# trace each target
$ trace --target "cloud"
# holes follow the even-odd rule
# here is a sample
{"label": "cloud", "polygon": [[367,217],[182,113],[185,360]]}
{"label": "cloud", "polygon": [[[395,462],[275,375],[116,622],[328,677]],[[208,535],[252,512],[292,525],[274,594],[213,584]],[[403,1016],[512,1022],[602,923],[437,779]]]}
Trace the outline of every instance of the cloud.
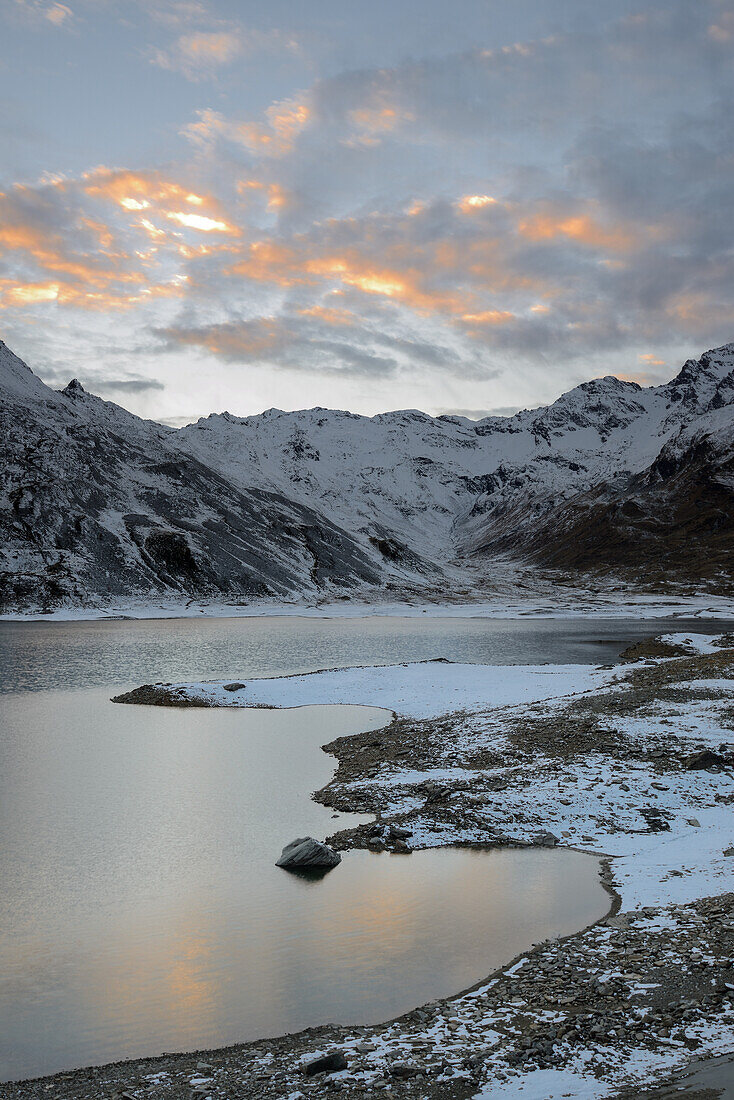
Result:
{"label": "cloud", "polygon": [[477,421],[493,416],[506,417],[510,417],[516,414],[520,410],[521,406],[499,406],[494,408],[480,409],[444,408],[437,411],[436,416],[452,416],[463,417],[470,420]]}
{"label": "cloud", "polygon": [[82,375],[81,381],[84,387],[97,394],[138,394],[153,391],[163,391],[166,387],[159,381],[154,379],[137,377],[113,378],[106,378],[98,375],[92,376]]}
{"label": "cloud", "polygon": [[74,14],[71,8],[65,4],[54,0],[14,0],[15,8],[14,13],[30,25],[43,26],[51,25],[56,27],[67,26],[73,21]]}
{"label": "cloud", "polygon": [[[297,53],[299,48],[296,38],[276,28],[264,31],[212,19],[205,10],[195,6],[177,11],[169,9],[158,15],[159,20],[177,26],[204,21],[209,24],[208,29],[201,28],[181,34],[166,48],[153,48],[148,51],[148,58],[151,63],[162,69],[178,73],[193,81],[211,78],[221,69],[248,55],[276,52]],[[211,23],[218,24],[212,29]]]}
{"label": "cloud", "polygon": [[212,14],[209,8],[199,0],[136,0],[144,13],[156,22],[173,29],[180,29],[210,23],[212,19]]}
{"label": "cloud", "polygon": [[155,49],[150,56],[151,63],[166,70],[180,73],[189,79],[194,80],[213,75],[216,70],[231,63],[243,53],[244,45],[239,32],[220,31],[216,32],[199,32],[180,36],[168,50]]}
{"label": "cloud", "polygon": [[251,319],[188,328],[175,325],[156,331],[166,348],[195,347],[203,349],[215,356],[234,363],[261,363],[293,369],[345,375],[378,376],[392,373],[398,365],[394,358],[378,354],[372,349],[352,343],[323,338],[294,318],[258,317]]}
{"label": "cloud", "polygon": [[207,251],[210,247],[199,243],[202,237],[237,239],[241,229],[230,222],[218,200],[155,172],[137,172],[99,167],[76,178],[54,177],[31,184],[17,184],[0,194],[0,309],[23,309],[48,305],[103,311],[135,308],[157,299],[182,297],[188,277],[181,269],[187,257]]}
{"label": "cloud", "polygon": [[665,360],[660,359],[653,353],[646,353],[644,354],[639,354],[638,359],[642,362],[647,364],[650,366],[665,366],[666,364]]}
{"label": "cloud", "polygon": [[304,100],[290,99],[277,102],[268,107],[262,122],[240,121],[229,120],[219,113],[209,108],[198,111],[196,121],[184,127],[181,133],[198,148],[211,152],[219,142],[224,141],[242,147],[259,156],[272,157],[281,157],[293,150],[297,138],[307,127],[311,118],[311,109]]}
{"label": "cloud", "polygon": [[[414,58],[393,66],[360,68],[288,87],[264,111],[228,114],[223,97],[197,113],[184,129],[186,155],[165,167],[93,168],[76,178],[52,178],[8,188],[0,198],[0,307],[20,317],[73,316],[75,310],[127,310],[143,332],[153,328],[163,349],[193,348],[218,360],[358,378],[395,378],[414,370],[429,378],[487,379],[521,359],[541,376],[551,365],[568,378],[597,353],[627,353],[642,367],[662,367],[674,347],[721,344],[734,331],[734,185],[730,5],[673,1],[658,8],[644,2],[635,19],[613,18],[625,5],[615,2],[578,24],[583,30],[492,48]],[[155,60],[195,80],[222,70],[255,49],[290,49],[283,32],[253,32],[219,21],[198,3],[156,0],[149,13],[174,39]],[[463,400],[487,403],[481,393]]]}

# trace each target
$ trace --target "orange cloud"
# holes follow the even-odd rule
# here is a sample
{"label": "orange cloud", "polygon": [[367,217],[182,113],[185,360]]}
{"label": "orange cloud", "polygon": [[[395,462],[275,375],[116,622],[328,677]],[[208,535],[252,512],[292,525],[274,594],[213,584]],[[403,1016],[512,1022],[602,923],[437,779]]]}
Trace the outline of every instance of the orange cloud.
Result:
{"label": "orange cloud", "polygon": [[199,32],[181,35],[169,50],[154,50],[150,57],[150,62],[165,70],[179,72],[193,80],[213,72],[218,68],[231,63],[243,52],[243,39],[237,31],[217,31],[215,32]]}
{"label": "orange cloud", "polygon": [[60,26],[73,19],[73,11],[66,4],[45,0],[15,0],[16,6],[25,15],[33,20],[42,20],[50,23],[55,26]]}
{"label": "orange cloud", "polygon": [[641,362],[644,362],[652,366],[662,366],[666,365],[664,360],[657,358],[655,354],[651,353],[641,354],[638,357]]}
{"label": "orange cloud", "polygon": [[281,157],[292,149],[296,139],[311,121],[311,110],[305,102],[294,99],[275,102],[266,110],[264,123],[230,121],[212,109],[197,111],[197,121],[185,126],[182,133],[196,144],[207,147],[219,138],[244,146],[252,152],[269,157]]}
{"label": "orange cloud", "polygon": [[262,152],[272,156],[280,156],[290,151],[297,136],[305,129],[310,117],[310,109],[303,103],[291,100],[273,104],[265,113],[268,122],[264,125],[241,123],[237,131],[241,142],[255,152]]}
{"label": "orange cloud", "polygon": [[381,296],[404,304],[418,311],[429,313],[436,311],[457,313],[466,309],[466,299],[450,292],[432,290],[424,285],[421,272],[413,268],[377,267],[357,250],[353,249],[347,252],[305,260],[306,273],[335,281],[368,294]]}
{"label": "orange cloud", "polygon": [[515,314],[509,311],[491,310],[485,310],[477,313],[464,313],[461,319],[466,322],[483,325],[498,325],[507,323],[515,318]]}
{"label": "orange cloud", "polygon": [[54,301],[58,299],[60,289],[58,283],[32,283],[12,285],[7,281],[3,281],[0,285],[0,305],[5,306],[21,306],[43,302]]}
{"label": "orange cloud", "polygon": [[265,193],[267,197],[267,208],[270,210],[276,210],[286,207],[289,203],[289,199],[288,192],[277,183],[273,182],[267,184],[259,180],[251,179],[238,181],[237,189],[240,194],[244,194],[248,191],[256,191]]}
{"label": "orange cloud", "polygon": [[518,232],[523,236],[533,241],[549,241],[559,237],[567,238],[589,247],[618,252],[624,252],[636,248],[640,241],[639,232],[625,226],[605,227],[600,224],[588,214],[584,213],[577,215],[560,215],[545,211],[535,214],[518,222]]}
{"label": "orange cloud", "polygon": [[298,309],[298,313],[303,316],[313,317],[324,322],[329,325],[336,326],[348,326],[354,323],[355,319],[355,314],[348,310],[332,308],[316,305],[309,308]]}
{"label": "orange cloud", "polygon": [[[198,210],[205,199],[176,184],[134,174],[98,169],[79,180],[44,180],[38,186],[16,185],[7,193],[0,193],[0,251],[18,272],[18,277],[0,282],[2,308],[25,308],[51,302],[83,309],[123,309],[153,297],[181,296],[186,277],[177,272],[179,234],[174,234],[163,266],[154,254],[167,238],[166,233],[121,200],[129,198],[142,205],[143,197],[152,214],[159,200],[173,196]],[[121,211],[136,214],[132,227],[121,227],[113,221],[109,223],[89,213],[88,197],[93,201],[100,198],[115,202]],[[142,228],[156,243],[148,252],[126,247],[129,229]],[[198,213],[185,216],[205,220],[191,223],[196,227],[226,224]],[[237,232],[227,224],[226,231]]]}
{"label": "orange cloud", "polygon": [[378,145],[384,136],[398,129],[401,125],[414,119],[413,115],[388,102],[384,93],[376,94],[373,102],[349,111],[347,118],[354,132],[351,137],[345,139],[345,144],[369,146]]}
{"label": "orange cloud", "polygon": [[218,201],[209,195],[200,195],[172,180],[162,178],[158,172],[135,172],[123,169],[112,169],[100,167],[83,175],[84,189],[88,195],[112,201],[125,210],[136,212],[149,209],[153,206],[168,207],[173,204],[183,203],[199,207],[206,206],[218,209]]}
{"label": "orange cloud", "polygon": [[284,245],[277,244],[273,241],[262,240],[254,242],[248,247],[244,257],[225,270],[225,274],[234,275],[242,275],[255,281],[268,282],[283,286],[290,286],[311,281],[307,275],[301,270],[297,251]]}
{"label": "orange cloud", "polygon": [[290,340],[281,320],[274,317],[262,317],[249,321],[231,324],[214,325],[204,329],[188,330],[168,330],[168,335],[172,336],[178,344],[204,348],[212,354],[239,359],[259,359],[280,349]]}
{"label": "orange cloud", "polygon": [[273,210],[283,208],[287,206],[289,201],[287,192],[278,183],[270,183],[267,188],[268,196],[268,209]]}

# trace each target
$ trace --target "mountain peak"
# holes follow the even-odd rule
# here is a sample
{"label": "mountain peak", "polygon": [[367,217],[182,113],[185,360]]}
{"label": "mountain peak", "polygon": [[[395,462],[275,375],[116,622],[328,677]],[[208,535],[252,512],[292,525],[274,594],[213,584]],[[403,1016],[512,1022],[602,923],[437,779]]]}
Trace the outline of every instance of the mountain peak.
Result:
{"label": "mountain peak", "polygon": [[78,379],[73,378],[62,391],[63,394],[68,396],[85,395],[86,391]]}

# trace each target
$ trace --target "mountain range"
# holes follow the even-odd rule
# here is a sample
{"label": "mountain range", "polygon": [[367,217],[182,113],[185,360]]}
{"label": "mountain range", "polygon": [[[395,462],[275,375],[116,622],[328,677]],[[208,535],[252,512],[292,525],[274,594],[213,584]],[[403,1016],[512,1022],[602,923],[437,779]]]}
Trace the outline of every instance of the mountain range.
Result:
{"label": "mountain range", "polygon": [[649,388],[610,376],[583,383],[546,407],[475,421],[408,410],[368,417],[322,408],[291,412],[272,409],[253,417],[213,414],[177,430],[144,419],[86,392],[76,380],[55,392],[0,341],[0,611],[41,610],[163,599],[251,603],[263,600],[424,598],[449,600],[488,594],[504,567],[520,569],[527,585],[539,574],[590,586],[610,579],[648,591],[702,584],[711,592],[730,592],[734,543],[734,343],[687,361],[670,383]]}

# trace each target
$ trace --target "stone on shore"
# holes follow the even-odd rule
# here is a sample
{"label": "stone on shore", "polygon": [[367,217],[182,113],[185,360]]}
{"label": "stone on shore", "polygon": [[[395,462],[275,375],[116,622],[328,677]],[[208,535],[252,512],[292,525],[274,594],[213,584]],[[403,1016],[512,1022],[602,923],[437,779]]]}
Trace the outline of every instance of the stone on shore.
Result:
{"label": "stone on shore", "polygon": [[546,848],[553,848],[558,844],[559,840],[552,832],[544,832],[535,835],[533,839],[533,845]]}
{"label": "stone on shore", "polygon": [[687,770],[702,770],[723,765],[727,762],[724,757],[710,750],[706,749],[690,755],[686,757],[684,763]]}
{"label": "stone on shore", "polygon": [[308,1076],[313,1076],[317,1074],[338,1072],[347,1068],[347,1061],[344,1054],[340,1049],[326,1054],[318,1056],[304,1064],[304,1073]]}
{"label": "stone on shore", "polygon": [[284,847],[276,866],[286,869],[328,869],[337,866],[341,861],[341,855],[331,847],[310,837],[303,837],[294,840]]}

